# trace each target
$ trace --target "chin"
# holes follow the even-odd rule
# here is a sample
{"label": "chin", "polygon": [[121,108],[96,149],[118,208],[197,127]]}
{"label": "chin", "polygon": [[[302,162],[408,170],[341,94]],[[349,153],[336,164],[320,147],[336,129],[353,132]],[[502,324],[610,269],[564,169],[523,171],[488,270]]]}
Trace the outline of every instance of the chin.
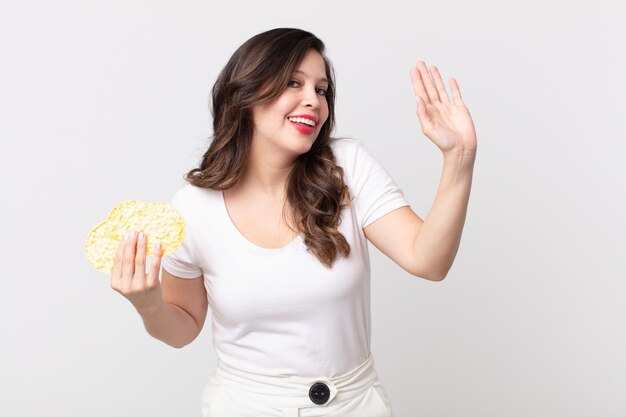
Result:
{"label": "chin", "polygon": [[303,140],[301,140],[296,144],[291,148],[299,155],[309,152],[313,145],[313,144],[317,138],[311,138],[313,139]]}

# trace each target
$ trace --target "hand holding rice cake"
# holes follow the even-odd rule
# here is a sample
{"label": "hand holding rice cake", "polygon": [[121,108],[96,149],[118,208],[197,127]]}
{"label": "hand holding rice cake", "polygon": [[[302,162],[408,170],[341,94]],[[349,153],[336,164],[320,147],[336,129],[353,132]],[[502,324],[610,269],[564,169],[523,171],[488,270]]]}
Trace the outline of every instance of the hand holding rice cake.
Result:
{"label": "hand holding rice cake", "polygon": [[85,245],[86,254],[90,263],[99,271],[110,274],[113,267],[115,255],[119,245],[132,231],[143,232],[146,236],[146,247],[148,256],[153,255],[156,242],[162,243],[163,256],[173,252],[182,244],[185,232],[185,223],[179,211],[170,205],[162,202],[147,203],[139,200],[129,200],[116,205],[108,216],[107,220],[99,224],[88,234]]}

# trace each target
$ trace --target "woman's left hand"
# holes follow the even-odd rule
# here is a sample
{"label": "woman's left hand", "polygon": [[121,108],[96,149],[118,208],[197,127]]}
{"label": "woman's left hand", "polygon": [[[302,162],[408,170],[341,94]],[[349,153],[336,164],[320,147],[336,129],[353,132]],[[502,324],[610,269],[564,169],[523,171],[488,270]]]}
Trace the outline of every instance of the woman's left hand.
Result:
{"label": "woman's left hand", "polygon": [[418,61],[415,67],[410,69],[410,73],[417,102],[418,102],[417,115],[422,127],[423,132],[444,154],[459,152],[475,152],[477,147],[476,133],[473,122],[468,110],[462,100],[458,84],[454,78],[450,78],[450,83],[452,95],[452,101],[448,96],[444,84],[437,68],[432,65],[429,72],[424,61]]}

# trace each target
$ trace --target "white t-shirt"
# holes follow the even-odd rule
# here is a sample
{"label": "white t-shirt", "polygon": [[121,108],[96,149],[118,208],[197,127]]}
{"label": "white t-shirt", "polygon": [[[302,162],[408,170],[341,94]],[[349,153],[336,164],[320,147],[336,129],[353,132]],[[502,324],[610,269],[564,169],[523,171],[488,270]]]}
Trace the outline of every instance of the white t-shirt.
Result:
{"label": "white t-shirt", "polygon": [[348,258],[338,257],[330,270],[308,251],[300,235],[284,248],[273,249],[259,247],[245,238],[231,221],[225,206],[222,192],[188,185],[177,191],[172,200],[172,205],[179,209],[186,221],[186,236],[177,251],[163,258],[162,265],[169,273],[182,278],[203,277],[212,314],[213,343],[219,359],[231,366],[245,371],[270,375],[293,375],[305,377],[337,376],[348,372],[366,360],[370,352],[371,332],[370,309],[370,270],[368,244],[363,228],[389,212],[408,204],[402,192],[381,164],[357,141],[350,139],[335,139],[331,144],[337,162],[344,170],[344,177],[353,199],[352,206],[344,208],[339,229],[352,248]]}

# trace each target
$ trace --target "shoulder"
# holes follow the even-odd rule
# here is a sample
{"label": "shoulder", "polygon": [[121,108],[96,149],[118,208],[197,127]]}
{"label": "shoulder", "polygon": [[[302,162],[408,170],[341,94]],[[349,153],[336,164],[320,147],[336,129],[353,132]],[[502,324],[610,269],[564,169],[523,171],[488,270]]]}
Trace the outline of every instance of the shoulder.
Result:
{"label": "shoulder", "polygon": [[363,158],[364,155],[368,154],[367,151],[359,141],[351,138],[333,138],[329,144],[333,152],[337,165],[341,166],[344,170],[353,171],[358,164],[359,160]]}
{"label": "shoulder", "polygon": [[186,184],[186,185],[178,189],[175,193],[171,201],[171,204],[178,209],[182,211],[190,211],[211,203],[218,202],[221,196],[220,191],[198,187],[191,184]]}
{"label": "shoulder", "polygon": [[356,153],[362,146],[357,140],[350,138],[332,138],[329,144],[336,158],[340,158]]}
{"label": "shoulder", "polygon": [[350,138],[333,138],[330,143],[331,148],[335,157],[337,165],[341,166],[348,176],[360,176],[372,171],[377,171],[380,164],[367,147],[357,140]]}

